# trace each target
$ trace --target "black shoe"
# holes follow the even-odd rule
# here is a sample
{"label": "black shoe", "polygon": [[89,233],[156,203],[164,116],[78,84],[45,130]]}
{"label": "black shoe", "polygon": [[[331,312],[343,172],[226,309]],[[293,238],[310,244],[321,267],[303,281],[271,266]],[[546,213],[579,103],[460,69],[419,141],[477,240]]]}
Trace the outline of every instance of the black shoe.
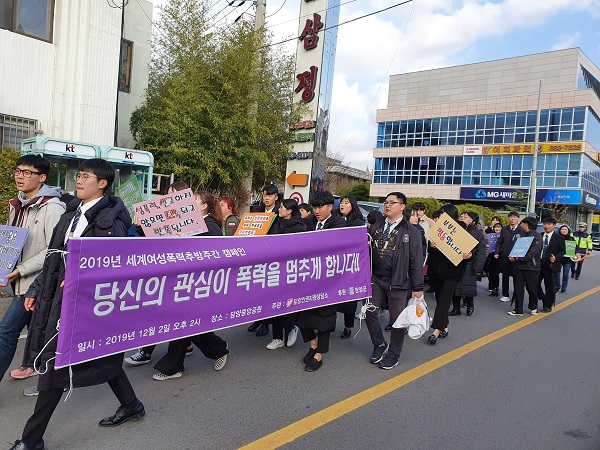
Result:
{"label": "black shoe", "polygon": [[371,356],[370,357],[370,361],[372,364],[376,364],[380,362],[383,358],[388,348],[388,344],[384,342],[384,343],[378,346],[374,346],[374,349]]}
{"label": "black shoe", "polygon": [[573,273],[571,273],[571,278],[574,278],[575,276],[575,274]]}
{"label": "black shoe", "polygon": [[552,308],[550,307],[546,308],[544,308],[540,311],[543,313],[550,313],[552,310]]}
{"label": "black shoe", "polygon": [[14,444],[9,450],[45,450],[44,443],[42,439],[37,445],[33,446],[28,446],[24,444],[21,440],[17,440]]}
{"label": "black shoe", "polygon": [[579,277],[575,277],[575,280],[579,280]]}
{"label": "black shoe", "polygon": [[472,315],[474,311],[474,307],[471,305],[472,306],[467,306],[466,313],[467,317],[468,316]]}
{"label": "black shoe", "polygon": [[470,296],[467,300],[467,302],[466,315],[469,316],[473,314],[474,310],[474,299],[471,297]]}
{"label": "black shoe", "polygon": [[378,365],[379,368],[388,370],[393,368],[397,366],[400,359],[396,356],[390,355],[389,354],[385,356],[385,357]]}
{"label": "black shoe", "polygon": [[322,360],[318,360],[314,358],[312,358],[306,365],[304,369],[305,371],[310,372],[314,372],[316,371],[322,366],[323,362]]}
{"label": "black shoe", "polygon": [[433,334],[429,336],[428,341],[429,343],[433,345],[437,343],[437,339],[439,339]]}
{"label": "black shoe", "polygon": [[461,314],[461,310],[459,309],[452,309],[452,310],[448,312],[448,316],[460,316]]}
{"label": "black shoe", "polygon": [[118,426],[129,420],[138,420],[144,416],[145,412],[144,407],[142,403],[138,401],[138,405],[132,410],[128,411],[122,406],[119,407],[114,415],[103,419],[99,422],[99,426],[104,427],[111,427]]}
{"label": "black shoe", "polygon": [[449,333],[449,331],[447,330],[441,330],[438,336],[438,338],[443,339],[447,337]]}
{"label": "black shoe", "polygon": [[341,335],[341,339],[346,339],[350,338],[352,333],[351,330],[345,328]]}
{"label": "black shoe", "polygon": [[558,293],[560,292],[560,288],[555,288],[555,292]]}
{"label": "black shoe", "polygon": [[255,321],[257,322],[253,322],[247,329],[248,332],[256,332],[261,325],[261,322],[259,321]]}
{"label": "black shoe", "polygon": [[268,325],[263,323],[258,328],[256,332],[256,336],[259,337],[261,337],[267,335],[269,332],[269,327]]}
{"label": "black shoe", "polygon": [[307,354],[303,357],[302,361],[306,364],[308,364],[313,358],[316,353],[316,349],[310,348]]}
{"label": "black shoe", "polygon": [[462,308],[466,308],[467,307],[467,303],[465,299],[463,297],[461,301],[461,306]]}
{"label": "black shoe", "polygon": [[385,326],[384,330],[387,331],[391,331],[392,327],[392,323],[390,322]]}
{"label": "black shoe", "polygon": [[499,295],[499,294],[498,290],[492,290],[490,294],[488,295],[491,297],[498,297]]}

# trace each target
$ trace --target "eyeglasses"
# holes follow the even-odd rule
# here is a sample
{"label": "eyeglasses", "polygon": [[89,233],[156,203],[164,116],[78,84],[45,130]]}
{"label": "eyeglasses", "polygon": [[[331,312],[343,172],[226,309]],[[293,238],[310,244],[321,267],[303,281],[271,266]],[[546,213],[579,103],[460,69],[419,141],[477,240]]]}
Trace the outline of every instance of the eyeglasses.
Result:
{"label": "eyeglasses", "polygon": [[84,172],[85,173],[76,173],[74,177],[75,181],[82,180],[85,182],[88,178],[92,177],[98,179],[98,177],[89,174]]}
{"label": "eyeglasses", "polygon": [[13,170],[14,176],[24,175],[22,176],[26,178],[31,178],[32,174],[36,174],[38,175],[41,173],[39,172],[28,170],[23,170],[16,168]]}
{"label": "eyeglasses", "polygon": [[382,205],[387,206],[391,206],[395,204],[402,204],[402,202],[398,201],[387,201],[382,203],[384,204]]}

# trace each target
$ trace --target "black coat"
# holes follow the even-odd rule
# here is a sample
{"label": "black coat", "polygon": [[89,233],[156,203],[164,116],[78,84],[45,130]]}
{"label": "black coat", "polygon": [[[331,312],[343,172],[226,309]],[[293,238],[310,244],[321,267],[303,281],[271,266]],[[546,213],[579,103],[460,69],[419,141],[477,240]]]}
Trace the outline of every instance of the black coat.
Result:
{"label": "black coat", "polygon": [[361,218],[348,219],[344,219],[346,224],[345,226],[349,227],[364,226],[365,224],[364,220],[361,216]]}
{"label": "black coat", "polygon": [[482,272],[486,257],[486,245],[483,232],[474,225],[471,224],[466,230],[479,242],[471,252],[473,256],[468,260],[465,272],[460,282],[456,292],[456,296],[477,297],[477,274]]}
{"label": "black coat", "polygon": [[[460,282],[466,271],[467,266],[469,259],[463,259],[456,267],[438,248],[431,247],[430,244],[428,255],[428,274],[430,278],[442,280],[448,279]],[[464,227],[465,226],[463,222],[459,221],[458,223]]]}
{"label": "black coat", "polygon": [[210,215],[209,215],[204,218],[206,226],[207,224],[208,231],[203,233],[198,234],[197,236],[223,236],[223,231],[220,224]]}
{"label": "black coat", "polygon": [[[321,332],[330,332],[335,331],[337,306],[335,304],[315,308],[299,312],[298,325],[300,328],[311,329],[315,329]],[[343,228],[346,224],[343,218],[337,212],[332,212],[331,218],[327,219],[322,230],[338,228]]]}
{"label": "black coat", "polygon": [[522,236],[523,232],[521,228],[518,224],[513,232],[508,224],[502,228],[498,239],[496,245],[495,254],[497,254],[501,257],[507,258],[511,251],[517,238]]}
{"label": "black coat", "polygon": [[[24,362],[28,359],[32,364],[35,357],[42,352],[35,366],[45,373],[39,375],[38,390],[43,391],[55,388],[69,388],[69,368],[55,370],[54,366],[58,338],[57,327],[60,317],[64,289],[59,287],[64,279],[65,271],[61,253],[55,252],[48,252],[42,271],[28,290],[26,297],[36,298],[35,308],[32,317],[27,339]],[[128,229],[131,225],[131,219],[128,211],[120,198],[106,195],[85,214],[88,225],[80,236],[85,237],[126,237]],[[109,381],[122,371],[123,352],[92,361],[72,366],[74,387],[97,385]],[[55,228],[48,249],[64,250],[64,240],[69,226],[81,201],[77,198],[70,203]]]}
{"label": "black coat", "polygon": [[[541,259],[541,265],[542,269],[548,269],[555,273],[560,272],[561,266],[561,261],[564,256],[565,252],[565,241],[564,236],[555,231],[552,234],[549,240],[549,244],[547,250]],[[557,258],[553,264],[549,260],[550,255],[553,255]],[[542,240],[542,250],[545,233],[541,234]]]}
{"label": "black coat", "polygon": [[536,231],[530,231],[526,233],[522,232],[521,237],[528,237],[533,236],[534,238],[525,256],[517,259],[513,264],[515,270],[535,271],[539,271],[541,266],[541,255],[543,244],[541,235]]}
{"label": "black coat", "polygon": [[302,232],[307,231],[305,221],[299,216],[294,216],[289,219],[284,219],[280,218],[275,226],[275,234],[286,234]]}

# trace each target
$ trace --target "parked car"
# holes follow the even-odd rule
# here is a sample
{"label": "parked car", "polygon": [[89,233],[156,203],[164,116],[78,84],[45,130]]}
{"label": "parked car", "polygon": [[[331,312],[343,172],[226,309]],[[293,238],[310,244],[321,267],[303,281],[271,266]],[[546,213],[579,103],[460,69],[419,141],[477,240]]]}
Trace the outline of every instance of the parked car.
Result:
{"label": "parked car", "polygon": [[593,250],[600,251],[600,232],[592,232],[591,235],[593,247]]}

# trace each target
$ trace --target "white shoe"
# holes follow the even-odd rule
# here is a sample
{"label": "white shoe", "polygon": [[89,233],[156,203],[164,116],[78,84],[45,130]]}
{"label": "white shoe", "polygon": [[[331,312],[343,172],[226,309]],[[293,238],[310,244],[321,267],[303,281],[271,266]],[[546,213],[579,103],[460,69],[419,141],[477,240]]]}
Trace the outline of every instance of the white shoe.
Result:
{"label": "white shoe", "polygon": [[153,374],[152,378],[155,380],[159,381],[163,381],[169,379],[182,377],[182,372],[176,372],[175,374],[171,375],[167,375],[160,372]]}
{"label": "white shoe", "polygon": [[537,315],[538,313],[538,309],[534,309],[530,311],[531,315]]}
{"label": "white shoe", "polygon": [[504,296],[500,298],[499,301],[504,302],[509,302],[510,300],[510,298],[506,296]]}
{"label": "white shoe", "polygon": [[284,343],[283,340],[279,339],[273,339],[270,343],[266,345],[266,348],[270,350],[273,350],[284,347]]}
{"label": "white shoe", "polygon": [[290,331],[288,335],[287,343],[287,347],[290,347],[294,345],[297,339],[299,329],[296,325]]}
{"label": "white shoe", "polygon": [[225,367],[227,359],[227,354],[217,359],[214,364],[214,370],[219,371]]}

